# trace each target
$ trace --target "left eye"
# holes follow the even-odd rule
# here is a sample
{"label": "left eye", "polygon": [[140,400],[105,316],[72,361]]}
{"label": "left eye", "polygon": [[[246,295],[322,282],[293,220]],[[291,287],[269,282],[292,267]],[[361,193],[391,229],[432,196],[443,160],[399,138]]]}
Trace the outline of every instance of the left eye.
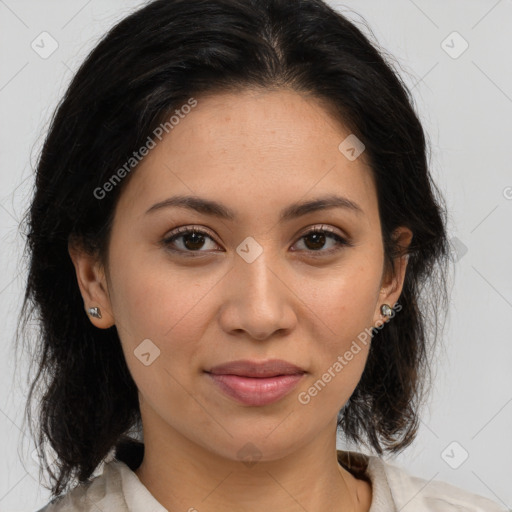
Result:
{"label": "left eye", "polygon": [[[194,228],[185,227],[178,229],[165,239],[163,240],[163,244],[168,247],[173,252],[180,253],[184,253],[205,252],[200,250],[204,245],[206,237],[214,242],[213,238],[208,232]],[[328,228],[324,227],[320,228],[316,227],[301,235],[300,242],[304,239],[307,252],[320,252],[323,254],[329,254],[338,250],[343,246],[349,246],[351,245],[347,240]],[[334,246],[326,250],[320,250],[329,238],[334,241]],[[178,248],[173,248],[172,245],[182,245]],[[181,243],[176,244],[179,239]]]}
{"label": "left eye", "polygon": [[[341,249],[341,246],[350,246],[351,244],[345,239],[330,229],[325,227],[321,228],[315,227],[301,236],[300,240],[309,241],[309,246],[306,250],[310,249],[312,250],[307,252],[320,252],[324,254],[329,254]],[[334,241],[333,245],[329,250],[319,251],[318,249],[324,246],[325,242],[329,238]]]}

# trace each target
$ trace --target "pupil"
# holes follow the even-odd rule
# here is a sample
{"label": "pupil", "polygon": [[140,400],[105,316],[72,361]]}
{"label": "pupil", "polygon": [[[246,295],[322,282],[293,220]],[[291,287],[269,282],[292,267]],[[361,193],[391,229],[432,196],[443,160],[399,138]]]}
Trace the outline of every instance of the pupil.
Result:
{"label": "pupil", "polygon": [[[315,233],[308,235],[306,238],[306,245],[311,249],[318,249],[322,247],[325,243],[325,234],[321,233]],[[310,239],[314,239],[319,245],[312,247],[311,248],[307,242]],[[315,245],[315,242],[313,242],[313,245]]]}
{"label": "pupil", "polygon": [[[192,234],[185,235],[184,238],[184,244],[187,248],[188,249],[200,249],[202,245],[204,242],[204,236],[201,235],[197,233],[190,233]],[[191,244],[186,241],[191,239],[191,238],[196,240],[192,240]],[[196,244],[198,245],[193,245]]]}

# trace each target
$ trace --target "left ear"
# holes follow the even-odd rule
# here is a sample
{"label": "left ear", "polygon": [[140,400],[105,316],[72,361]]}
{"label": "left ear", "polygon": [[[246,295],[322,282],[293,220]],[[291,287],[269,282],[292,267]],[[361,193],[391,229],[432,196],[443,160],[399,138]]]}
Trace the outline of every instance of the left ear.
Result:
{"label": "left ear", "polygon": [[399,248],[399,253],[394,260],[395,273],[385,261],[385,269],[381,284],[381,291],[374,315],[374,326],[382,325],[383,322],[387,321],[388,317],[383,315],[380,309],[383,304],[387,304],[393,308],[401,294],[405,278],[408,261],[408,248],[412,240],[413,234],[409,228],[403,226],[398,228],[394,231],[392,236]]}

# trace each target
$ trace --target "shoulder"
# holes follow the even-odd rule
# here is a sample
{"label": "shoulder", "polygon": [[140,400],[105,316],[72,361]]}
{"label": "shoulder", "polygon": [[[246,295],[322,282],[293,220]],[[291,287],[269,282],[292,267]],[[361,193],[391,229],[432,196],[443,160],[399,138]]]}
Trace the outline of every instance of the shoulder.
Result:
{"label": "shoulder", "polygon": [[375,456],[369,456],[368,472],[373,474],[373,478],[379,478],[388,486],[397,510],[412,510],[419,512],[508,512],[506,508],[491,500],[469,491],[447,483],[443,481],[431,479],[429,480],[411,475],[406,470]]}
{"label": "shoulder", "polygon": [[90,480],[77,486],[63,496],[58,497],[36,512],[96,512],[99,510],[115,510],[121,512],[128,511],[124,497],[122,482],[123,471],[128,470],[123,463],[115,461],[103,465],[103,472]]}

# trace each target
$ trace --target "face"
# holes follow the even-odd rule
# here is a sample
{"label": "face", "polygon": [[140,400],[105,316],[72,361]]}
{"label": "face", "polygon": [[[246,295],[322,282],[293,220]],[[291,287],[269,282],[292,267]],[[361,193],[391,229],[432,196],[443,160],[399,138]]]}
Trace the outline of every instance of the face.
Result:
{"label": "face", "polygon": [[[384,274],[384,258],[376,190],[364,153],[350,161],[337,147],[350,133],[316,100],[289,91],[247,92],[197,98],[198,104],[152,149],[129,179],[117,205],[109,248],[108,279],[87,255],[71,252],[86,306],[99,305],[104,318],[91,320],[101,329],[116,324],[129,370],[139,390],[144,429],[151,428],[176,436],[235,461],[241,448],[252,442],[266,461],[276,458],[312,441],[322,432],[332,432],[338,413],[353,392],[364,369],[370,342],[361,343],[361,333],[384,320],[379,308],[384,302],[393,306],[401,291],[405,265],[394,278]],[[240,359],[258,361],[280,358],[304,370],[288,393],[269,403],[263,403],[273,392],[251,394],[245,403],[230,395],[206,372],[217,365]],[[210,214],[213,210],[174,205],[150,208],[178,195],[219,203],[233,218]],[[328,197],[342,197],[337,206],[297,210],[290,207]],[[282,385],[283,377],[269,384],[277,388]]]}

